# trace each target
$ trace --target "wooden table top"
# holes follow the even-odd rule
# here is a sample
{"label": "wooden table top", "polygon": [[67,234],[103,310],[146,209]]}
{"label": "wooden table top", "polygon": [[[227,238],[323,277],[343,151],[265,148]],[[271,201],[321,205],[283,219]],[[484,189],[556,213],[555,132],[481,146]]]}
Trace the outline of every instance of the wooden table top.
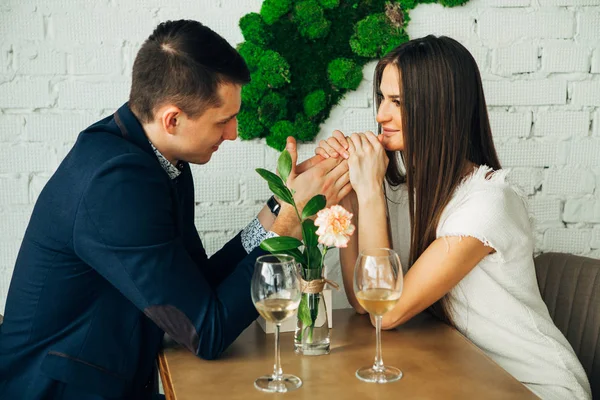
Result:
{"label": "wooden table top", "polygon": [[354,377],[358,368],[372,364],[375,356],[375,331],[367,316],[355,314],[351,309],[333,311],[332,350],[328,356],[301,356],[294,353],[292,333],[281,333],[281,359],[283,372],[297,375],[303,380],[303,387],[285,394],[262,393],[254,388],[253,381],[260,376],[272,373],[274,361],[274,335],[264,333],[256,322],[246,329],[218,360],[209,361],[201,360],[182,347],[168,348],[158,357],[167,400],[212,399],[289,399],[414,399],[537,399],[535,395],[490,359],[483,352],[455,330],[424,314],[395,330],[382,332],[383,363],[398,368],[405,374],[400,381],[385,384],[365,383]]}

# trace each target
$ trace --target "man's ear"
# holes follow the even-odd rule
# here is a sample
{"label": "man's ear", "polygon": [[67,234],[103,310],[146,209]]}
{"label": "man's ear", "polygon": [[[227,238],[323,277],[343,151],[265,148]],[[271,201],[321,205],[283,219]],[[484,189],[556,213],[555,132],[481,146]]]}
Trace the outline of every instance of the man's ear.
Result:
{"label": "man's ear", "polygon": [[166,132],[170,134],[175,134],[177,129],[181,123],[181,119],[183,115],[182,111],[178,107],[171,105],[163,107],[159,110],[159,116],[162,128]]}

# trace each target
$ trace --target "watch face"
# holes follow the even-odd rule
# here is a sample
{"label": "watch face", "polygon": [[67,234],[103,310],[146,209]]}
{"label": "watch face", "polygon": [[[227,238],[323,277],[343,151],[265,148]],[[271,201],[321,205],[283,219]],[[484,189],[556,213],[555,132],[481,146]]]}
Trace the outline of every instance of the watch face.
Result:
{"label": "watch face", "polygon": [[279,212],[281,206],[280,205],[275,199],[273,196],[268,200],[267,204],[270,210],[273,214],[277,216]]}

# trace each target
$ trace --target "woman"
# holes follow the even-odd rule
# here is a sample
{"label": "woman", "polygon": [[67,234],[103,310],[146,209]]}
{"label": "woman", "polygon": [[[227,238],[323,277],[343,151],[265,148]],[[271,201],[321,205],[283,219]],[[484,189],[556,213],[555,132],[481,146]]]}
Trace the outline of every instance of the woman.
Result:
{"label": "woman", "polygon": [[471,54],[454,39],[429,36],[400,45],[381,60],[376,67],[374,82],[380,136],[369,132],[345,136],[338,130],[315,151],[324,157],[344,157],[348,159],[350,178],[354,191],[342,204],[355,214],[358,232],[340,256],[345,290],[350,303],[360,314],[365,312],[357,301],[352,284],[354,264],[360,250],[375,247],[391,247],[398,249],[403,245],[393,233],[401,230],[398,225],[399,205],[390,197],[403,198],[401,188],[405,187],[410,219],[410,252],[402,297],[393,310],[383,316],[383,329],[392,329],[428,308],[442,320],[454,326],[506,370],[544,399],[591,399],[591,391],[585,372],[566,339],[553,323],[538,289],[532,256],[534,243],[525,202],[505,180],[506,172],[501,169],[493,143],[479,70]]}

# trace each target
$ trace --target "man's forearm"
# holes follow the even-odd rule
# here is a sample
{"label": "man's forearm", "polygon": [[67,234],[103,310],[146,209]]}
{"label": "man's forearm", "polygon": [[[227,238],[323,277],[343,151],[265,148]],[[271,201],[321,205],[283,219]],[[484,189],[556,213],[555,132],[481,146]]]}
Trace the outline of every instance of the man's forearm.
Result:
{"label": "man's forearm", "polygon": [[273,223],[270,230],[280,236],[289,236],[297,238],[301,240],[301,233],[300,222],[297,215],[295,209],[291,206],[286,204],[283,205],[279,214]]}
{"label": "man's forearm", "polygon": [[265,205],[258,214],[257,217],[260,223],[266,231],[270,231],[273,224],[276,218],[267,205]]}

